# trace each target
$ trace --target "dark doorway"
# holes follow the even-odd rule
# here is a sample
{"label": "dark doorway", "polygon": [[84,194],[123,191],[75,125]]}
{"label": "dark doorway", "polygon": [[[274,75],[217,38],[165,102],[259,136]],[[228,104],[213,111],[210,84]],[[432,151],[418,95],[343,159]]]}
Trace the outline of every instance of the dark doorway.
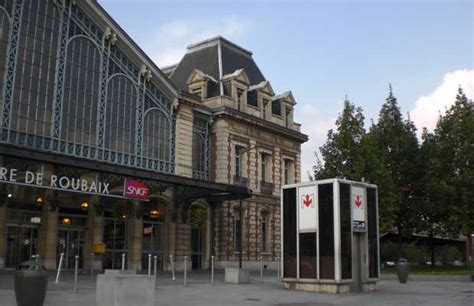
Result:
{"label": "dark doorway", "polygon": [[6,233],[7,241],[6,250],[5,267],[10,268],[17,268],[21,262],[25,261],[30,260],[32,255],[37,255],[38,239],[38,227],[34,226],[22,226],[7,226],[7,235]]}
{"label": "dark doorway", "polygon": [[191,249],[192,269],[194,270],[198,270],[202,269],[202,230],[199,226],[198,228],[192,228],[191,233]]}

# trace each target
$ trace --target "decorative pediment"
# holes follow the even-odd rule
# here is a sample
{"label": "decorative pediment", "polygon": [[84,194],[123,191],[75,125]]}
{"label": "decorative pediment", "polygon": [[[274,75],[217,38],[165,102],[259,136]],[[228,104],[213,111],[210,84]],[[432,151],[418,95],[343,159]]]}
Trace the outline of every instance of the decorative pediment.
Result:
{"label": "decorative pediment", "polygon": [[286,91],[281,94],[277,95],[275,95],[272,99],[272,101],[281,100],[286,102],[292,105],[295,105],[296,103],[296,102],[293,95],[291,91]]}
{"label": "decorative pediment", "polygon": [[194,69],[192,73],[189,76],[187,80],[187,83],[188,85],[196,82],[205,81],[211,81],[215,83],[218,81],[211,76],[205,73],[198,69]]}
{"label": "decorative pediment", "polygon": [[263,81],[257,84],[253,85],[251,85],[248,90],[249,91],[259,91],[264,92],[272,96],[275,94],[273,89],[271,86],[269,81]]}
{"label": "decorative pediment", "polygon": [[222,79],[224,81],[236,80],[241,82],[245,84],[249,84],[250,82],[247,74],[244,69],[239,69],[233,72],[234,73],[228,74],[223,76]]}

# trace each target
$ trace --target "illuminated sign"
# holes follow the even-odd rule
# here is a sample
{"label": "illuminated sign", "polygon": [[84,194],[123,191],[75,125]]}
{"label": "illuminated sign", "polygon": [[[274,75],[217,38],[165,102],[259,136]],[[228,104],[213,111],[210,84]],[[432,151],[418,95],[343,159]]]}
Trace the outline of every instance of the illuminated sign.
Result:
{"label": "illuminated sign", "polygon": [[129,197],[143,199],[147,199],[148,197],[149,188],[143,183],[142,182],[133,180],[125,179],[124,190],[124,195],[125,197]]}

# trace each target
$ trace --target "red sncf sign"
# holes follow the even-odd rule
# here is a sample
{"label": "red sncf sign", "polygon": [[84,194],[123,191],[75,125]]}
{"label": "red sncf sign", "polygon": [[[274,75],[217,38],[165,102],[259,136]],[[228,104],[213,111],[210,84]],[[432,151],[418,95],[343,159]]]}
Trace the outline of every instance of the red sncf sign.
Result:
{"label": "red sncf sign", "polygon": [[124,190],[124,196],[127,197],[143,199],[147,199],[148,198],[149,188],[143,183],[138,181],[125,179]]}

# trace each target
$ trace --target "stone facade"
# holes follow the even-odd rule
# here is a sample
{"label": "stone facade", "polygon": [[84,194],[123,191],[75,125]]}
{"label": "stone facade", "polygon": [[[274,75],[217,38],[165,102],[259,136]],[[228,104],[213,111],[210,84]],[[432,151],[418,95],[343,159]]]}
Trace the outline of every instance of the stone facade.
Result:
{"label": "stone facade", "polygon": [[[301,144],[307,140],[307,136],[300,133],[300,125],[294,122],[293,115],[296,102],[291,92],[276,95],[268,80],[263,80],[261,74],[255,72],[249,77],[247,71],[255,71],[256,66],[251,57],[251,53],[220,37],[189,46],[187,55],[178,65],[163,70],[180,87],[180,80],[186,80],[183,90],[193,94],[187,99],[199,101],[200,106],[209,109],[212,114],[211,136],[210,175],[211,181],[219,183],[242,185],[252,190],[253,196],[242,201],[242,256],[244,268],[258,268],[262,257],[267,267],[276,269],[277,262],[280,252],[280,189],[282,184],[300,182],[300,172]],[[238,233],[240,201],[224,201],[215,205],[214,218],[214,253],[217,267],[237,267],[239,260]],[[212,53],[212,48],[218,48],[221,53],[217,52],[220,71],[213,74],[210,68],[214,63],[207,58],[200,58],[199,53]],[[233,58],[234,66],[239,68],[234,71],[221,71],[229,59],[222,55],[227,48],[239,56]],[[189,65],[187,56],[194,58],[195,66]],[[256,84],[252,84],[252,78],[260,81]],[[237,62],[242,59],[242,66]]]}

